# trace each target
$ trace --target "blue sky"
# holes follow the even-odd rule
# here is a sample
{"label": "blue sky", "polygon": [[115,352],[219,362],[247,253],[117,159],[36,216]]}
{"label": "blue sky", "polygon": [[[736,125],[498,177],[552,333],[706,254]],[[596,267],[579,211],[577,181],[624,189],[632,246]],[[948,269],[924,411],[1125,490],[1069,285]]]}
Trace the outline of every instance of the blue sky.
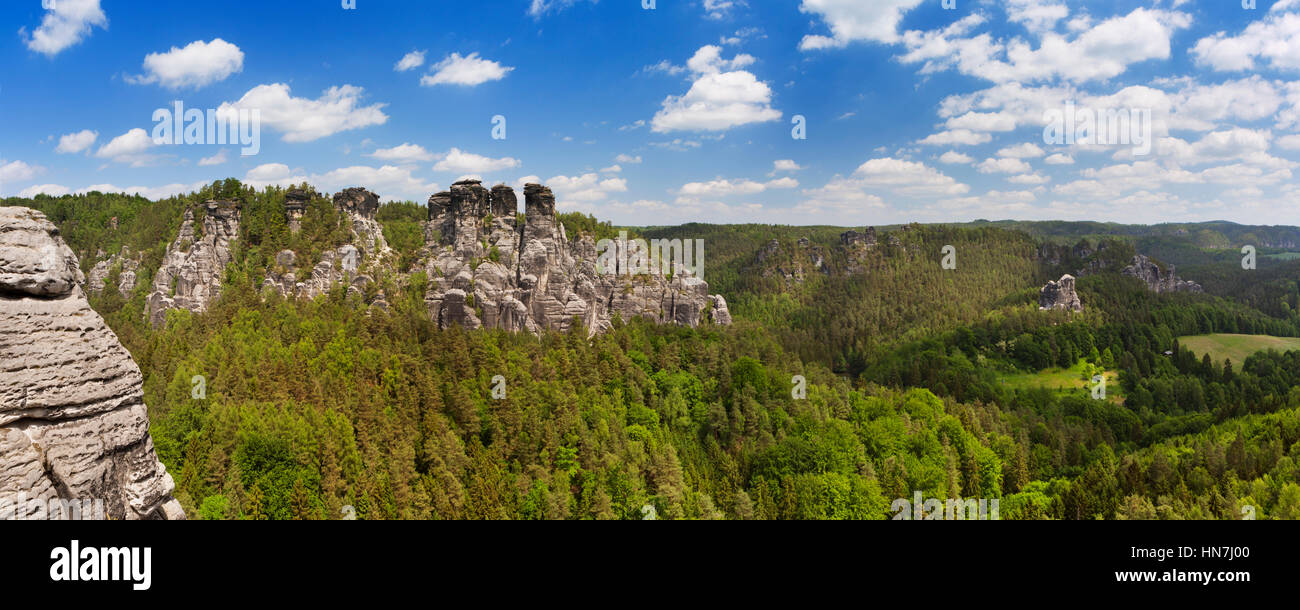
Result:
{"label": "blue sky", "polygon": [[[383,0],[275,2],[196,1],[173,5],[117,0],[14,0],[0,5],[0,117],[0,195],[122,190],[160,197],[230,175],[258,185],[309,182],[328,192],[359,184],[388,198],[420,201],[466,175],[515,185],[538,180],[554,188],[561,206],[625,224],[664,224],[694,221],[856,225],[1014,218],[1148,222],[1208,220],[1300,224],[1295,173],[1300,152],[1300,0],[1259,0],[1252,10],[1235,1],[909,0],[656,0],[650,11],[638,0]],[[245,157],[238,146],[154,144],[154,111],[177,102],[202,110],[257,109],[261,115],[260,151]],[[1135,141],[1048,142],[1043,130],[1056,116],[1081,111],[1119,113],[1149,127],[1148,152]],[[492,138],[496,116],[505,117],[505,139]],[[791,137],[797,116],[806,124],[806,140]]]}

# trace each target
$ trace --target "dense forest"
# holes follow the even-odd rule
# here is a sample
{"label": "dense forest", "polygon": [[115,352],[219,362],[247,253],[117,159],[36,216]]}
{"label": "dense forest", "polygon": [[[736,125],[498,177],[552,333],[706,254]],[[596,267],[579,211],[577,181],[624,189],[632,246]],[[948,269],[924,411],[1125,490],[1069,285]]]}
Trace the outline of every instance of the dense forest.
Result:
{"label": "dense forest", "polygon": [[[840,237],[848,228],[694,225],[624,229],[648,237],[704,238],[708,251],[705,280],[730,302],[735,325],[688,328],[617,319],[612,330],[589,338],[584,329],[540,334],[436,328],[423,301],[427,279],[415,265],[424,242],[425,206],[408,202],[384,203],[376,216],[400,261],[368,290],[384,290],[388,310],[361,307],[342,285],[313,301],[284,299],[260,286],[278,251],[289,249],[308,262],[347,240],[347,224],[323,195],[311,198],[298,233],[287,230],[282,189],[255,190],[230,179],[189,195],[161,201],[104,193],[2,201],[46,212],[87,269],[125,246],[140,256],[139,279],[127,296],[108,289],[90,298],[142,368],[155,448],[177,482],[176,495],[192,518],[231,519],[534,519],[889,519],[900,497],[998,499],[1002,519],[1300,519],[1300,352],[1261,351],[1239,362],[1195,355],[1178,337],[1214,333],[1300,337],[1300,263],[1282,255],[1297,230],[1216,224],[1142,227],[1088,223],[986,223],[882,227],[870,248]],[[170,311],[166,326],[154,330],[143,315],[151,280],[187,209],[211,198],[236,198],[244,204],[239,240],[219,297],[203,314]],[[1113,269],[1135,251],[1163,258],[1205,285],[1206,294],[1157,294]],[[1083,312],[1039,311],[1038,288],[1081,264],[1098,269],[1078,279]],[[621,229],[584,214],[562,215],[567,235],[613,236]],[[1009,381],[1060,370],[1079,371],[1078,383],[1060,390]],[[1244,274],[1237,249],[1252,236],[1260,241],[1260,269]],[[1089,261],[1044,256],[1045,248],[1082,244]],[[1087,384],[1104,373],[1118,380],[1100,400]],[[955,250],[954,269],[941,264],[946,245]],[[206,392],[195,397],[194,376],[203,376]]]}

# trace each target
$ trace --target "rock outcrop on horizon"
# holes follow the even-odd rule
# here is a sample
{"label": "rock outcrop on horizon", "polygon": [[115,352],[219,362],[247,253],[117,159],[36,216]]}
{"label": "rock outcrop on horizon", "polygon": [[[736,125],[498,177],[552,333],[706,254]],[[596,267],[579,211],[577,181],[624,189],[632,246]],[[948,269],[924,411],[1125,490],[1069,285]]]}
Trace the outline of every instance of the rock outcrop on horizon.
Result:
{"label": "rock outcrop on horizon", "polygon": [[[724,298],[708,295],[708,284],[679,265],[669,278],[656,270],[640,275],[619,274],[620,269],[597,272],[597,244],[586,234],[571,242],[555,212],[555,199],[550,189],[537,183],[524,186],[525,218],[521,227],[517,218],[517,198],[512,188],[501,184],[488,191],[478,180],[454,183],[450,191],[434,194],[428,202],[429,220],[426,226],[426,255],[422,264],[430,280],[425,300],[432,318],[440,327],[495,328],[516,331],[568,330],[576,318],[594,334],[608,329],[615,312],[623,318],[642,317],[659,322],[694,326],[708,322],[728,324],[731,318]],[[619,241],[614,243],[620,253],[626,253],[629,244]]]}
{"label": "rock outcrop on horizon", "polygon": [[238,237],[240,228],[241,204],[234,201],[208,201],[199,208],[197,219],[194,209],[187,209],[177,238],[168,248],[153,282],[153,291],[147,299],[147,317],[155,328],[165,323],[167,310],[180,308],[196,312],[205,311],[209,303],[219,295],[222,277],[226,266],[233,258],[233,243]]}
{"label": "rock outcrop on horizon", "polygon": [[142,390],[142,373],[104,321],[89,305],[80,285],[84,280],[75,256],[59,236],[58,229],[39,212],[23,207],[1,207],[0,212],[0,502],[11,515],[16,504],[22,518],[185,519],[181,506],[171,495],[175,483],[154,452]]}
{"label": "rock outcrop on horizon", "polygon": [[1202,286],[1194,282],[1177,278],[1174,265],[1169,264],[1167,270],[1144,255],[1139,254],[1134,256],[1132,263],[1121,271],[1122,274],[1136,278],[1144,282],[1150,290],[1157,293],[1177,292],[1204,293]]}
{"label": "rock outcrop on horizon", "polygon": [[1075,289],[1075,278],[1067,273],[1056,281],[1050,281],[1041,289],[1039,298],[1040,310],[1062,309],[1072,311],[1081,311],[1083,307]]}

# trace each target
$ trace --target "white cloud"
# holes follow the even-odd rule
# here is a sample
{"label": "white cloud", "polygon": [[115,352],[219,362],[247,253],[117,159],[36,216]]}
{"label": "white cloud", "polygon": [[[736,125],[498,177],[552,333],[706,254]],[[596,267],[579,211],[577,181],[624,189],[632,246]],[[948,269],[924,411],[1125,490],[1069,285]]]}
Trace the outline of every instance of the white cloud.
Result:
{"label": "white cloud", "polygon": [[0,182],[13,181],[22,181],[29,180],[34,177],[40,168],[21,161],[13,161],[6,164],[0,159]]}
{"label": "white cloud", "polygon": [[92,26],[107,28],[107,18],[100,6],[100,0],[57,0],[45,14],[40,25],[27,37],[23,28],[19,30],[20,35],[25,37],[24,42],[29,49],[52,57],[64,50],[78,43],[91,33]]}
{"label": "white cloud", "polygon": [[602,169],[599,171],[602,173],[620,173],[624,170],[621,166],[616,164]]}
{"label": "white cloud", "polygon": [[875,186],[888,187],[896,192],[912,195],[957,195],[967,193],[970,187],[922,163],[890,158],[877,158],[865,162],[854,172],[854,176],[860,186]]}
{"label": "white cloud", "polygon": [[1280,148],[1288,150],[1300,150],[1300,134],[1293,134],[1279,137],[1276,143]]}
{"label": "white cloud", "polygon": [[[583,0],[531,0],[527,14],[535,18],[539,18],[550,12],[558,12],[576,4]],[[600,0],[589,0],[594,3]]]}
{"label": "white cloud", "polygon": [[284,133],[283,140],[287,142],[309,142],[344,131],[384,124],[389,119],[382,110],[386,104],[361,105],[364,89],[348,85],[330,87],[316,100],[292,97],[288,84],[277,83],[258,86],[249,91],[237,102],[222,104],[219,111],[227,114],[242,109],[259,110],[262,123]]}
{"label": "white cloud", "polygon": [[1068,165],[1076,163],[1071,155],[1060,153],[1055,153],[1045,158],[1044,162],[1049,165]]}
{"label": "white cloud", "polygon": [[430,194],[440,189],[436,183],[429,183],[414,177],[411,168],[386,165],[377,168],[369,166],[354,166],[339,168],[323,173],[309,175],[280,163],[267,163],[249,170],[242,181],[257,188],[261,188],[272,185],[286,187],[306,182],[328,191],[336,191],[355,186],[360,186],[376,192],[384,201],[423,200]]}
{"label": "white cloud", "polygon": [[800,171],[805,169],[792,160],[778,160],[774,162],[774,167],[773,172],[791,172]]}
{"label": "white cloud", "polygon": [[1064,3],[1050,0],[1008,0],[1007,5],[1008,16],[1010,21],[1020,23],[1032,33],[1041,34],[1052,30],[1058,22],[1068,17],[1069,11]]}
{"label": "white cloud", "polygon": [[187,184],[177,183],[154,187],[141,186],[119,187],[112,184],[95,184],[73,191],[77,194],[82,194],[94,191],[105,193],[121,193],[131,195],[138,194],[150,200],[158,200],[191,193],[199,190],[208,185],[206,181]]}
{"label": "white cloud", "polygon": [[221,149],[218,153],[212,156],[201,159],[197,164],[201,167],[222,165],[228,162],[228,149]]}
{"label": "white cloud", "polygon": [[643,161],[641,156],[633,156],[625,154],[619,154],[615,159],[618,163],[631,164],[639,164]]}
{"label": "white cloud", "polygon": [[738,55],[730,60],[723,59],[717,46],[709,45],[699,49],[687,64],[696,78],[688,92],[682,96],[669,96],[662,102],[662,109],[652,118],[652,132],[661,133],[676,131],[722,131],[738,126],[779,120],[783,114],[771,107],[772,89],[765,83],[761,82],[750,72],[736,69],[754,62],[749,55]]}
{"label": "white cloud", "polygon": [[155,146],[153,139],[144,129],[134,128],[105,144],[95,153],[96,157],[109,159],[121,163],[130,163],[135,166],[142,166],[152,160],[152,156],[145,154],[147,150]]}
{"label": "white cloud", "polygon": [[[597,173],[588,173],[580,176],[555,176],[544,182],[539,182],[548,186],[555,192],[558,202],[566,201],[587,202],[605,199],[612,193],[624,192],[628,190],[626,178],[610,178],[602,179]],[[538,182],[534,176],[528,176],[524,181]]]}
{"label": "white cloud", "polygon": [[803,0],[800,6],[801,12],[818,16],[830,28],[831,36],[819,35],[807,35],[802,40],[798,48],[805,51],[832,48],[840,48],[857,41],[868,41],[884,43],[893,43],[899,40],[897,28],[905,13],[921,4],[922,0],[874,0],[870,2],[859,0]]}
{"label": "white cloud", "polygon": [[946,164],[970,164],[974,162],[974,160],[971,156],[953,151],[948,151],[939,157],[939,161]]}
{"label": "white cloud", "polygon": [[764,192],[770,189],[785,189],[798,187],[799,183],[793,178],[785,177],[764,183],[746,179],[737,180],[719,179],[707,182],[694,182],[683,185],[677,192],[681,197],[689,199],[698,199],[702,197],[723,197],[739,195],[749,195]]}
{"label": "white cloud", "polygon": [[1002,132],[1011,131],[1016,128],[1016,120],[1012,115],[1004,113],[987,113],[969,112],[958,117],[950,118],[945,125],[948,129],[956,129],[983,132]]}
{"label": "white cloud", "polygon": [[1019,159],[1042,157],[1045,153],[1042,148],[1031,142],[1027,142],[1021,144],[1003,148],[995,154],[999,157],[1007,157]]}
{"label": "white cloud", "polygon": [[978,133],[963,129],[956,129],[934,133],[917,143],[924,145],[944,146],[951,145],[975,145],[987,143],[992,140],[992,136],[987,133]]}
{"label": "white cloud", "polygon": [[41,194],[55,197],[59,197],[70,194],[71,191],[65,186],[54,184],[45,184],[43,185],[35,185],[22,190],[18,193],[18,197],[31,198]]}
{"label": "white cloud", "polygon": [[404,56],[394,65],[394,71],[403,72],[422,66],[425,62],[425,51],[412,51]]}
{"label": "white cloud", "polygon": [[1256,69],[1257,62],[1261,62],[1274,69],[1300,70],[1300,15],[1288,12],[1271,12],[1265,19],[1252,22],[1237,36],[1228,36],[1224,31],[1199,40],[1190,52],[1196,63],[1220,71],[1243,71]]}
{"label": "white cloud", "polygon": [[432,168],[436,171],[454,173],[488,173],[517,167],[522,164],[519,160],[508,157],[495,159],[463,151],[457,148],[453,148],[439,156],[441,160]]}
{"label": "white cloud", "polygon": [[72,154],[81,152],[89,148],[96,140],[98,136],[98,132],[88,130],[84,130],[79,132],[64,135],[60,137],[58,145],[55,150],[56,153],[67,154]]}
{"label": "white cloud", "polygon": [[723,19],[727,17],[732,9],[748,6],[745,0],[703,0],[703,7],[706,12],[706,16],[712,19]]}
{"label": "white cloud", "polygon": [[983,21],[979,15],[973,14],[941,30],[907,32],[902,38],[908,52],[898,58],[905,63],[923,63],[922,73],[930,73],[955,67],[959,72],[996,82],[1046,80],[1056,78],[1079,82],[1110,79],[1125,72],[1131,64],[1156,59],[1168,59],[1171,55],[1171,38],[1175,32],[1191,25],[1191,16],[1181,12],[1139,8],[1126,15],[1112,17],[1072,37],[1053,32],[1044,32],[1037,48],[1022,38],[1013,38],[1008,41],[995,40],[987,33],[966,37],[972,29]]}
{"label": "white cloud", "polygon": [[368,155],[369,156],[384,161],[408,162],[425,161],[430,161],[435,158],[434,154],[428,151],[420,145],[405,143],[394,147],[385,149],[378,149]]}
{"label": "white cloud", "polygon": [[473,87],[488,82],[502,79],[516,68],[504,66],[497,62],[480,58],[476,51],[465,57],[456,52],[449,55],[444,59],[431,67],[432,73],[421,78],[421,85],[430,87],[443,84]]}
{"label": "white cloud", "polygon": [[221,81],[243,70],[244,53],[237,46],[218,38],[209,42],[195,41],[182,48],[173,47],[165,53],[150,53],[145,58],[143,64],[146,74],[134,77],[127,77],[128,82],[136,84],[148,84],[157,83],[170,89],[197,88]]}
{"label": "white cloud", "polygon": [[1032,166],[1018,158],[1001,157],[987,159],[978,165],[978,171],[985,174],[992,173],[1025,174],[1032,171]]}

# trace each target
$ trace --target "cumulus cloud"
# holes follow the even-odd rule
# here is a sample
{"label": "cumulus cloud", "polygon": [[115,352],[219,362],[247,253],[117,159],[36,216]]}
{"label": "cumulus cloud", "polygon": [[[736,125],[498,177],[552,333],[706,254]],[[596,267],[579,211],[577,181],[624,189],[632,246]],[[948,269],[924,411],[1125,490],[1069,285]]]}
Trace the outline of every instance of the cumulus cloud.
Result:
{"label": "cumulus cloud", "polygon": [[249,170],[242,181],[258,188],[273,186],[288,187],[306,182],[328,191],[337,191],[348,187],[361,186],[378,193],[384,201],[423,200],[430,194],[439,190],[439,185],[414,177],[412,168],[386,165],[380,167],[366,166],[353,166],[339,168],[322,173],[308,174],[299,170],[295,170],[282,163],[267,163]]}
{"label": "cumulus cloud", "polygon": [[979,133],[964,129],[955,129],[940,132],[930,135],[917,143],[924,145],[942,146],[975,145],[989,143],[993,137],[987,133]]}
{"label": "cumulus cloud", "polygon": [[28,37],[24,28],[19,31],[29,49],[52,57],[66,49],[77,44],[90,34],[93,27],[107,28],[107,18],[100,5],[100,0],[59,0],[50,5],[39,26]]}
{"label": "cumulus cloud", "polygon": [[291,96],[289,84],[278,83],[258,86],[249,91],[239,101],[223,103],[218,111],[227,115],[240,110],[260,110],[261,123],[282,132],[284,142],[309,142],[341,132],[387,123],[388,117],[382,110],[387,104],[362,105],[364,89],[349,85],[330,87],[316,100]]}
{"label": "cumulus cloud", "polygon": [[833,48],[841,48],[853,42],[862,41],[893,43],[899,39],[898,26],[905,14],[912,9],[921,4],[922,0],[875,0],[869,3],[858,0],[803,0],[800,6],[801,12],[819,17],[830,30],[831,35],[806,35],[798,47],[806,51]]}
{"label": "cumulus cloud", "polygon": [[90,130],[82,130],[82,131],[61,136],[58,145],[55,150],[56,153],[65,154],[73,154],[81,152],[91,147],[98,137],[98,132]]}
{"label": "cumulus cloud", "polygon": [[519,160],[509,157],[496,159],[463,151],[457,148],[452,148],[447,152],[439,155],[440,161],[432,168],[436,171],[454,173],[488,173],[517,167],[522,164]]}
{"label": "cumulus cloud", "polygon": [[41,185],[35,185],[22,190],[18,194],[19,197],[28,198],[32,198],[38,195],[46,195],[56,197],[70,194],[71,192],[68,188],[57,184],[45,184]]}
{"label": "cumulus cloud", "polygon": [[431,73],[422,77],[421,85],[430,87],[444,84],[473,87],[491,81],[500,80],[516,68],[504,66],[497,62],[480,58],[478,53],[472,53],[467,56],[462,56],[458,53],[453,53],[431,67]]}
{"label": "cumulus cloud", "polygon": [[197,164],[201,167],[222,165],[228,162],[228,149],[221,149],[218,153],[209,157],[202,158]]}
{"label": "cumulus cloud", "polygon": [[699,49],[686,65],[695,79],[687,93],[681,96],[669,96],[663,101],[661,110],[652,118],[652,131],[659,133],[678,131],[724,131],[738,126],[780,120],[782,112],[771,107],[772,90],[752,73],[738,68],[752,64],[754,60],[751,56],[740,54],[728,60],[721,57],[721,47],[708,45]]}
{"label": "cumulus cloud", "polygon": [[946,164],[970,164],[974,162],[974,159],[968,155],[954,151],[947,151],[939,157],[939,161]]}
{"label": "cumulus cloud", "polygon": [[[605,199],[612,193],[626,192],[628,188],[626,179],[620,178],[601,178],[597,173],[589,173],[578,176],[554,176],[544,183],[553,190],[557,198],[557,202],[564,201],[587,202]],[[539,182],[536,176],[530,176],[521,180],[525,183],[530,182]]]}
{"label": "cumulus cloud", "polygon": [[153,139],[144,129],[134,128],[114,138],[106,144],[100,147],[95,154],[96,157],[108,159],[121,163],[129,163],[135,166],[146,165],[154,158],[145,152],[155,146]]}
{"label": "cumulus cloud", "polygon": [[420,145],[405,143],[394,147],[385,149],[378,149],[368,155],[383,161],[407,162],[430,161],[435,158],[434,154],[428,151]]}
{"label": "cumulus cloud", "polygon": [[1274,69],[1295,70],[1300,69],[1300,14],[1288,12],[1271,11],[1264,19],[1252,22],[1238,35],[1230,36],[1224,31],[1199,40],[1190,52],[1196,63],[1220,71],[1242,71],[1253,70],[1261,63]]}
{"label": "cumulus cloud", "polygon": [[146,74],[126,79],[135,84],[159,84],[170,89],[197,88],[221,81],[243,70],[244,53],[237,46],[218,38],[209,42],[195,41],[182,48],[173,47],[165,53],[149,53],[142,62]]}
{"label": "cumulus cloud", "polygon": [[785,177],[764,183],[746,179],[737,180],[717,179],[712,181],[687,183],[677,191],[681,197],[689,199],[697,199],[703,197],[723,197],[739,195],[750,195],[764,192],[770,189],[785,189],[799,187],[799,182],[793,178]]}
{"label": "cumulus cloud", "polygon": [[8,181],[24,181],[29,180],[34,177],[40,168],[21,161],[14,161],[6,163],[0,159],[0,183]]}
{"label": "cumulus cloud", "polygon": [[805,169],[793,160],[778,160],[774,162],[774,172],[791,172],[800,171]]}
{"label": "cumulus cloud", "polygon": [[642,163],[642,156],[633,156],[625,154],[619,154],[615,159],[618,163],[631,164],[638,164]]}
{"label": "cumulus cloud", "polygon": [[425,51],[412,51],[404,56],[394,65],[394,71],[403,72],[422,66],[425,62]]}

